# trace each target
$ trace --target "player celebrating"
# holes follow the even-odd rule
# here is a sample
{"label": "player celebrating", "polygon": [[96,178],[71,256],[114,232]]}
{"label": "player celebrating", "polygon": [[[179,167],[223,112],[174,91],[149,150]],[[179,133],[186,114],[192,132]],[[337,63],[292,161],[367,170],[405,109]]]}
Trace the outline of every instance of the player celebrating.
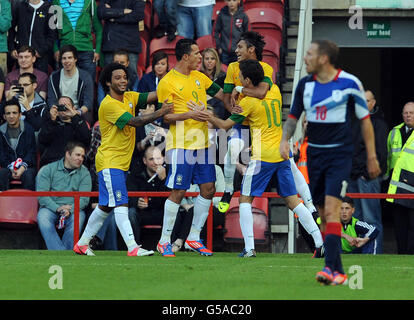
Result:
{"label": "player celebrating", "polygon": [[[275,148],[280,143],[282,134],[281,94],[277,86],[273,86],[262,100],[251,97],[246,97],[241,100],[240,105],[242,112],[238,114],[233,114],[226,120],[222,120],[210,115],[209,121],[215,126],[226,130],[238,123],[248,120],[252,139],[252,156],[242,181],[240,201],[240,224],[245,244],[245,248],[239,257],[255,257],[253,226],[252,203],[254,197],[262,195],[274,173],[276,173],[277,179],[276,183],[278,192],[285,200],[288,207],[298,216],[299,220],[309,234],[314,238],[315,242],[322,242],[320,231],[311,214],[298,198],[289,160],[284,160]],[[260,63],[255,60],[240,61],[240,74],[239,78],[244,87],[250,89],[259,85],[264,77],[264,72]]]}
{"label": "player celebrating", "polygon": [[[265,43],[262,36],[256,32],[252,31],[247,31],[241,35],[235,51],[238,61],[229,64],[227,71],[223,89],[224,97],[224,104],[227,110],[231,113],[232,103],[238,103],[245,95],[258,98],[263,99],[273,84],[272,80],[273,72],[273,68],[265,62],[260,61],[262,59],[262,54]],[[234,190],[233,183],[236,166],[240,152],[245,148],[249,146],[249,130],[248,121],[241,123],[236,123],[232,129],[228,141],[228,148],[224,160],[225,191],[222,198],[219,203],[219,211],[223,213],[227,212]],[[264,77],[258,85],[252,88],[243,88],[239,76],[240,69],[238,64],[242,61],[251,59],[258,60],[264,71]],[[232,93],[235,88],[240,93],[236,102],[232,101]]]}
{"label": "player celebrating", "polygon": [[353,147],[351,129],[351,116],[353,111],[361,121],[361,128],[367,152],[367,167],[369,175],[372,179],[378,176],[380,172],[375,150],[374,134],[361,82],[355,76],[335,68],[339,52],[337,45],[327,40],[317,40],[312,42],[304,58],[306,69],[309,74],[300,80],[295,91],[294,99],[288,119],[284,125],[283,136],[279,151],[286,160],[289,156],[289,140],[293,134],[298,120],[304,110],[308,121],[308,168],[310,184],[310,188],[314,202],[317,206],[322,220],[321,230],[325,233],[325,266],[322,271],[317,273],[316,278],[320,283],[337,285],[345,282],[347,277],[343,270],[340,254],[341,250],[341,231],[340,214],[341,198],[346,192],[346,183],[351,171]]}
{"label": "player celebrating", "polygon": [[190,184],[199,184],[200,193],[195,202],[193,220],[189,235],[185,243],[185,248],[198,252],[202,255],[211,256],[212,252],[205,247],[200,239],[200,232],[207,218],[212,198],[215,192],[215,164],[208,161],[208,146],[209,142],[207,120],[209,115],[197,110],[190,110],[187,105],[188,101],[192,100],[206,104],[207,95],[223,100],[223,94],[221,88],[202,73],[196,70],[202,59],[198,46],[193,39],[181,39],[176,43],[175,53],[178,61],[175,67],[164,76],[157,87],[159,101],[167,100],[174,103],[174,113],[164,116],[164,121],[170,124],[169,131],[166,138],[166,157],[169,168],[166,184],[172,191],[165,203],[163,226],[161,237],[156,249],[165,257],[175,257],[171,245],[171,234],[180,204]]}
{"label": "player celebrating", "polygon": [[96,155],[96,169],[98,173],[99,185],[99,205],[95,208],[90,217],[81,239],[75,245],[73,250],[77,253],[83,255],[95,255],[89,247],[89,242],[102,226],[109,213],[114,210],[116,224],[128,248],[127,256],[141,256],[150,255],[154,252],[146,250],[136,243],[128,216],[128,195],[126,187],[126,178],[135,144],[135,128],[151,122],[173,111],[173,105],[165,102],[159,110],[151,114],[134,117],[136,106],[144,108],[149,103],[157,102],[156,92],[140,93],[130,91],[126,92],[128,81],[128,73],[125,66],[112,62],[103,69],[100,78],[101,85],[109,92],[101,103],[98,114],[101,133],[101,142]]}

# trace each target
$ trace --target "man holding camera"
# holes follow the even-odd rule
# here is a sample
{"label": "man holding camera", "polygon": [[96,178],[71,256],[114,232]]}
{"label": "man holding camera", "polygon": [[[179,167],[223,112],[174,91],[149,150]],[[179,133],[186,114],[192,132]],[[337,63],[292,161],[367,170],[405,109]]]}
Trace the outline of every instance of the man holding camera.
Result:
{"label": "man holding camera", "polygon": [[77,141],[82,142],[88,149],[91,138],[91,132],[86,122],[75,109],[72,99],[66,96],[61,96],[58,101],[58,105],[51,106],[48,117],[43,121],[38,138],[39,148],[41,152],[40,167],[57,160],[63,157],[65,153],[64,149],[66,144],[70,141]]}
{"label": "man holding camera", "polygon": [[17,82],[13,84],[11,88],[10,93],[11,98],[16,98],[19,102],[22,114],[21,119],[24,120],[30,124],[37,133],[39,131],[42,123],[42,118],[44,111],[47,106],[46,101],[36,92],[37,86],[38,88],[37,77],[32,73],[24,73],[19,76]]}

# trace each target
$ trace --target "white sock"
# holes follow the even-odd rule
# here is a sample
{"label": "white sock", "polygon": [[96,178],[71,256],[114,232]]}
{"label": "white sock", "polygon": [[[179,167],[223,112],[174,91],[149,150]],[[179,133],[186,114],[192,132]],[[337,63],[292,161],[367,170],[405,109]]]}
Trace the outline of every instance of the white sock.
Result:
{"label": "white sock", "polygon": [[78,242],[78,245],[88,245],[90,241],[99,231],[109,214],[102,210],[97,206],[96,207],[91,214],[82,236]]}
{"label": "white sock", "polygon": [[128,251],[132,251],[134,248],[138,246],[135,240],[131,224],[128,215],[128,207],[121,206],[114,209],[115,221],[124,241],[128,248]]}
{"label": "white sock", "polygon": [[254,241],[253,223],[253,219],[252,208],[250,203],[240,203],[239,211],[240,217],[240,224],[242,233],[244,238],[245,246],[246,251],[248,251],[255,248]]}
{"label": "white sock", "polygon": [[299,221],[307,232],[311,235],[317,248],[321,246],[322,246],[323,242],[321,233],[309,210],[304,206],[305,205],[301,203],[298,205],[292,210],[298,217]]}
{"label": "white sock", "polygon": [[228,150],[224,158],[224,167],[223,171],[225,180],[225,192],[233,193],[234,189],[233,182],[239,155],[244,147],[244,143],[242,139],[234,138],[228,141]]}
{"label": "white sock", "polygon": [[316,212],[317,210],[313,203],[313,201],[309,187],[303,175],[297,167],[293,159],[294,158],[290,158],[291,168],[296,188],[301,198],[304,202],[305,206],[308,208],[311,213]]}
{"label": "white sock", "polygon": [[175,222],[177,214],[179,209],[179,205],[168,199],[167,199],[165,203],[164,210],[163,224],[160,242],[162,244],[167,242],[171,243],[171,235]]}
{"label": "white sock", "polygon": [[201,195],[198,195],[195,202],[194,207],[194,212],[192,224],[189,235],[188,235],[187,239],[190,240],[200,240],[200,233],[208,217],[209,211],[211,204],[212,200],[203,198]]}

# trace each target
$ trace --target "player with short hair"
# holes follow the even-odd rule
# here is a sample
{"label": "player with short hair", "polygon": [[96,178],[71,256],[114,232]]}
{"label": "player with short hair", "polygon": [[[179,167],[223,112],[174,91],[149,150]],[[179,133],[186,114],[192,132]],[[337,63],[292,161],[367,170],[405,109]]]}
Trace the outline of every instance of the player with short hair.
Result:
{"label": "player with short hair", "polygon": [[154,103],[157,99],[156,92],[144,93],[139,93],[131,91],[126,92],[128,81],[128,72],[126,67],[117,63],[110,63],[103,69],[100,78],[100,83],[106,89],[108,93],[101,103],[99,110],[99,120],[101,135],[101,144],[98,149],[95,159],[99,182],[99,204],[92,213],[82,236],[73,249],[76,253],[84,255],[95,255],[88,245],[90,241],[102,226],[109,213],[114,210],[116,224],[128,248],[128,256],[142,256],[154,254],[152,250],[146,250],[136,243],[128,216],[128,194],[126,186],[126,175],[129,168],[135,144],[135,127],[139,127],[151,122],[173,111],[172,103],[163,103],[161,108],[153,113],[134,117],[136,106],[144,108],[149,103]]}
{"label": "player with short hair", "polygon": [[[309,211],[298,198],[289,160],[284,160],[275,147],[280,143],[282,132],[281,94],[277,86],[272,86],[263,100],[246,96],[240,101],[241,113],[232,115],[226,120],[222,120],[211,115],[209,121],[217,127],[227,130],[236,124],[248,120],[252,139],[252,156],[242,181],[240,201],[240,224],[245,244],[245,248],[239,257],[256,257],[254,243],[252,205],[253,199],[262,195],[274,173],[276,173],[277,179],[276,183],[278,192],[285,200],[288,207],[298,216],[301,223],[321,246],[322,238],[318,227]],[[263,79],[265,73],[260,63],[255,60],[240,61],[240,71],[239,78],[243,86],[250,89],[259,85]]]}
{"label": "player with short hair", "polygon": [[207,121],[208,116],[199,110],[190,110],[186,104],[191,100],[206,105],[207,95],[223,100],[222,89],[205,75],[197,70],[202,58],[197,43],[191,39],[182,39],[177,42],[175,49],[177,64],[161,80],[158,85],[157,90],[159,101],[167,100],[174,103],[174,113],[164,116],[164,121],[170,125],[166,140],[166,161],[169,168],[166,183],[167,187],[172,188],[171,193],[165,203],[163,227],[161,237],[156,249],[165,257],[175,257],[171,244],[171,234],[179,207],[187,189],[193,184],[198,184],[200,188],[200,193],[195,202],[192,226],[188,237],[185,243],[185,248],[198,252],[202,255],[209,256],[213,253],[202,244],[200,237],[200,232],[207,218],[212,199],[215,192],[215,164],[208,161],[208,151],[209,141]]}
{"label": "player with short hair", "polygon": [[280,146],[280,152],[283,158],[289,159],[289,140],[292,136],[301,113],[305,111],[308,122],[308,168],[310,184],[310,188],[314,202],[317,206],[322,220],[321,230],[325,233],[325,267],[316,276],[317,282],[336,285],[346,282],[347,277],[343,269],[340,255],[341,249],[341,231],[340,214],[341,198],[346,192],[346,183],[351,172],[353,146],[351,128],[351,118],[353,111],[361,123],[361,129],[367,152],[367,167],[369,175],[372,179],[379,175],[380,170],[375,150],[374,133],[368,110],[363,87],[358,78],[335,67],[339,53],[339,49],[335,43],[327,40],[314,40],[311,44],[304,58],[306,69],[309,74],[300,80],[295,91],[293,103],[287,120],[284,125],[283,136]]}

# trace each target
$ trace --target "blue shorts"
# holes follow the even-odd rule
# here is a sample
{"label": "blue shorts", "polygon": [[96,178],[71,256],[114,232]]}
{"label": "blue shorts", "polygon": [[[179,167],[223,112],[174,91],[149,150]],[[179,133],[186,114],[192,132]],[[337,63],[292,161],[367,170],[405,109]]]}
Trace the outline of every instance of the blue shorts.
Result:
{"label": "blue shorts", "polygon": [[228,141],[235,138],[241,139],[245,143],[245,147],[249,146],[250,128],[251,127],[240,124],[237,124],[237,123],[229,130],[231,130],[229,135],[227,139]]}
{"label": "blue shorts", "polygon": [[189,189],[191,184],[202,184],[216,181],[215,164],[208,161],[209,157],[208,153],[208,149],[193,150],[181,149],[171,149],[166,152],[166,161],[168,165],[168,174],[165,185],[171,189],[176,189],[185,190]]}
{"label": "blue shorts", "polygon": [[331,148],[327,149],[310,147],[310,145],[307,150],[307,162],[309,178],[309,186],[314,204],[320,205],[324,204],[326,195],[332,196],[341,199],[341,193],[343,186],[343,181],[348,181],[352,167],[352,151],[349,147]]}
{"label": "blue shorts", "polygon": [[126,180],[127,172],[123,171],[119,169],[104,169],[98,172],[99,191],[99,205],[111,207],[114,207],[129,203],[128,202],[128,194],[126,184]]}
{"label": "blue shorts", "polygon": [[267,187],[273,175],[275,174],[276,180],[276,186],[278,194],[283,198],[288,196],[297,195],[297,192],[292,173],[289,159],[281,162],[273,163],[256,160],[251,160],[244,175],[241,188],[241,195],[247,196],[260,197]]}

